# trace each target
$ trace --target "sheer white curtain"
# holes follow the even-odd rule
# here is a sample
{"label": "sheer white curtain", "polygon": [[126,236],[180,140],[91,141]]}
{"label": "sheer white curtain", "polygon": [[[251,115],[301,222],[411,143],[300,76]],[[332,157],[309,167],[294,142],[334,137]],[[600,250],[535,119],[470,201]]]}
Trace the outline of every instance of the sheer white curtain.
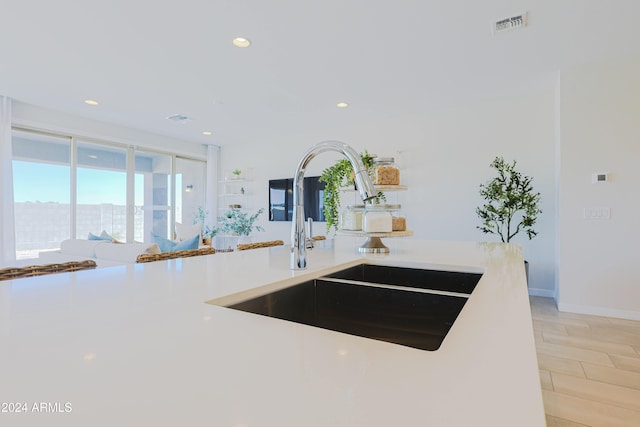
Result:
{"label": "sheer white curtain", "polygon": [[11,107],[11,98],[0,95],[0,267],[11,266],[15,261],[15,239],[14,216],[13,193],[12,166],[11,123],[12,114]]}

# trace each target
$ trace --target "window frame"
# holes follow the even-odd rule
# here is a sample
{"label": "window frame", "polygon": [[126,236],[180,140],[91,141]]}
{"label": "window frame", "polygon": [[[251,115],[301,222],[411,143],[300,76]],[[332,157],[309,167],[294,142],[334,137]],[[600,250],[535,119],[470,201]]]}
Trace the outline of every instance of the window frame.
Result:
{"label": "window frame", "polygon": [[[170,179],[171,185],[169,198],[170,230],[175,230],[176,214],[176,193],[181,190],[176,187],[176,158],[200,162],[204,163],[205,176],[201,184],[204,191],[204,199],[206,204],[208,191],[206,175],[209,167],[216,167],[216,165],[209,165],[206,157],[201,158],[186,154],[127,143],[120,143],[83,135],[78,135],[66,132],[59,132],[26,126],[14,125],[12,129],[12,138],[15,132],[70,139],[70,182],[69,195],[70,213],[69,218],[70,234],[69,238],[73,239],[78,238],[77,233],[77,202],[78,166],[82,167],[78,162],[78,143],[88,143],[113,149],[124,150],[126,157],[126,228],[127,242],[134,242],[135,212],[135,161],[136,153],[142,153],[166,156],[170,157],[171,167]],[[22,160],[12,156],[12,160]]]}

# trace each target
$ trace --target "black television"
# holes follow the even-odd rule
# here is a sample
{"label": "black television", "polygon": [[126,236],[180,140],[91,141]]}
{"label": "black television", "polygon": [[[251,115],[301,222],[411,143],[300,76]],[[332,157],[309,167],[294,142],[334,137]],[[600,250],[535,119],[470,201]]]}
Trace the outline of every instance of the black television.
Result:
{"label": "black television", "polygon": [[[269,181],[269,221],[291,221],[293,216],[293,178],[275,179]],[[318,176],[304,178],[304,194],[305,220],[311,218],[315,221],[325,221],[323,209],[324,205],[323,198],[325,183],[320,181]]]}

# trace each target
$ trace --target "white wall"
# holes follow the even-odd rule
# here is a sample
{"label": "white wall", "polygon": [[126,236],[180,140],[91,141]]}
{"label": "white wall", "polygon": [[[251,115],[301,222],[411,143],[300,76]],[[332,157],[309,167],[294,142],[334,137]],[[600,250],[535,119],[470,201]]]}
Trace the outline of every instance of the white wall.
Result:
{"label": "white wall", "polygon": [[[231,145],[222,147],[222,169],[240,168],[248,171],[250,198],[249,206],[254,210],[268,205],[268,179],[293,177],[296,165],[302,154],[316,142],[329,139],[342,140],[361,152],[366,149],[381,156],[395,156],[401,169],[401,182],[409,186],[409,191],[397,194],[397,198],[407,216],[408,228],[414,230],[415,238],[443,240],[495,240],[494,236],[481,234],[476,228],[479,223],[474,210],[482,202],[478,194],[479,184],[495,176],[489,166],[495,156],[502,155],[508,160],[516,159],[523,174],[534,176],[534,188],[542,193],[542,214],[536,227],[539,236],[530,241],[523,235],[514,241],[523,245],[526,259],[530,261],[530,287],[539,293],[551,296],[554,288],[555,244],[554,214],[555,210],[554,87],[549,87],[538,92],[508,99],[490,100],[425,112],[411,116],[339,127],[329,125],[322,131],[311,131],[305,135],[285,136],[277,140],[256,141],[250,145]],[[289,242],[290,223],[269,223],[265,214],[261,222],[268,232],[255,234],[254,239],[265,240],[279,238]],[[311,162],[306,176],[318,175],[337,158],[331,153],[323,153]],[[324,231],[324,224],[318,224],[318,231]]]}
{"label": "white wall", "polygon": [[[640,255],[638,244],[640,237],[639,217],[640,213],[640,91],[640,57],[581,66],[561,72],[560,89],[560,146],[559,263],[559,308],[563,310],[640,319],[640,282],[636,270]],[[584,220],[583,208],[610,207],[611,220]],[[591,184],[592,172],[610,172],[611,181],[605,184]]]}
{"label": "white wall", "polygon": [[[534,177],[534,188],[542,193],[542,214],[536,227],[540,235],[529,242],[524,236],[515,240],[524,246],[525,257],[531,262],[530,286],[536,294],[550,295],[557,290],[559,308],[563,310],[640,319],[640,284],[633,270],[638,256],[637,242],[640,234],[637,218],[640,207],[638,194],[640,142],[640,57],[579,66],[561,71],[559,86],[507,99],[489,100],[422,112],[415,115],[347,126],[321,122],[316,130],[296,135],[284,135],[276,140],[255,141],[248,145],[222,146],[220,171],[241,168],[250,181],[247,185],[249,209],[268,208],[268,179],[291,177],[302,153],[316,142],[328,139],[341,140],[362,151],[395,156],[402,171],[402,182],[410,187],[408,191],[397,195],[417,239],[492,240],[493,236],[481,234],[476,228],[479,222],[474,212],[479,203],[478,185],[494,176],[488,164],[497,155],[517,160],[523,173]],[[134,130],[70,116],[17,102],[14,106],[14,118],[17,123],[127,143],[137,142],[142,147],[163,147],[175,151],[178,143],[183,154],[205,158],[205,147]],[[290,223],[269,223],[265,213],[260,222],[268,231],[253,236],[257,241],[278,238],[289,241]],[[306,175],[318,175],[338,157],[326,152],[312,161]],[[583,220],[583,208],[610,207],[611,220]],[[611,180],[608,184],[591,184],[592,172],[609,172]],[[324,231],[320,223],[315,231]]]}

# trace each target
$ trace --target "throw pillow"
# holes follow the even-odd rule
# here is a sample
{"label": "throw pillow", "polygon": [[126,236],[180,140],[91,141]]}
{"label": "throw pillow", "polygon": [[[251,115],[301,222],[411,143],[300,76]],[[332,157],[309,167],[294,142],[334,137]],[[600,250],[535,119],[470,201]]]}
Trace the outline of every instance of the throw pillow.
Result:
{"label": "throw pillow", "polygon": [[152,239],[159,247],[161,252],[172,252],[176,251],[185,250],[197,249],[199,244],[199,235],[194,236],[190,239],[179,242],[173,241],[157,235],[152,233]]}
{"label": "throw pillow", "polygon": [[161,252],[161,251],[158,245],[158,244],[155,243],[146,248],[145,253],[147,254],[151,254],[153,255],[162,253]]}
{"label": "throw pillow", "polygon": [[101,238],[105,239],[116,240],[104,230],[103,230],[100,235]]}
{"label": "throw pillow", "polygon": [[199,222],[193,225],[187,225],[176,222],[175,226],[176,238],[177,241],[182,241],[190,239],[196,235],[200,236],[202,229],[202,223]]}
{"label": "throw pillow", "polygon": [[200,235],[198,234],[189,239],[184,240],[181,242],[177,243],[175,247],[174,246],[174,251],[198,249],[200,240]]}
{"label": "throw pillow", "polygon": [[94,235],[93,233],[89,232],[88,236],[88,240],[95,240],[114,241],[113,237],[109,235],[103,230],[101,234],[99,235]]}
{"label": "throw pillow", "polygon": [[158,245],[161,252],[168,252],[172,251],[174,246],[175,246],[176,242],[173,241],[152,233],[152,241]]}

